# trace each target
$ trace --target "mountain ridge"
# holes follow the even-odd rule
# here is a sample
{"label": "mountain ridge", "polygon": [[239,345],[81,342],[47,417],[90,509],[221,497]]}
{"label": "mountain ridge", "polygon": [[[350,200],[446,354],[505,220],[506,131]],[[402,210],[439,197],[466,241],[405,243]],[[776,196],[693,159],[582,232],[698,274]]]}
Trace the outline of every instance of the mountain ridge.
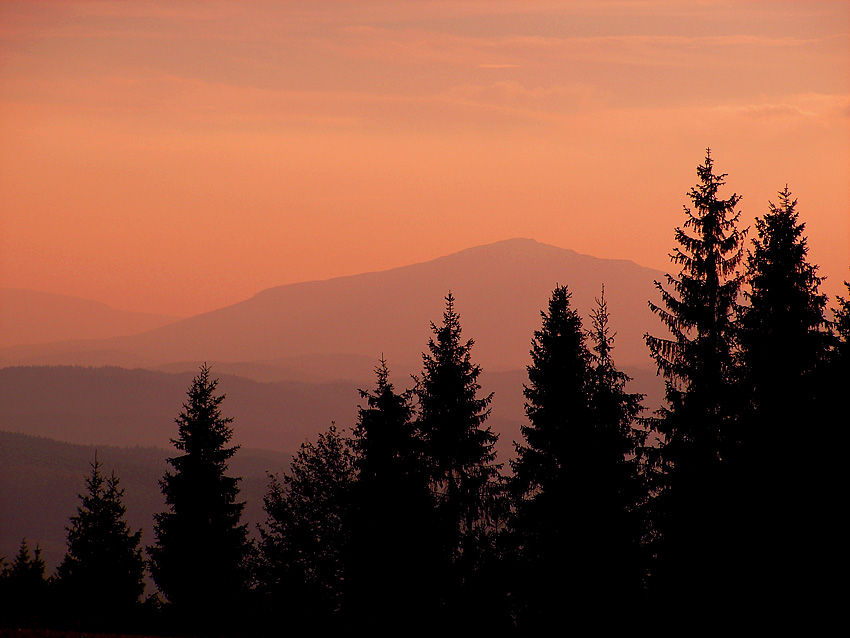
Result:
{"label": "mountain ridge", "polygon": [[662,328],[646,306],[657,294],[652,282],[664,274],[626,260],[602,259],[522,237],[473,247],[427,261],[383,270],[271,287],[235,304],[173,322],[136,335],[0,349],[0,365],[60,364],[160,366],[182,360],[254,361],[346,352],[378,359],[383,353],[392,365],[412,366],[427,343],[430,322],[440,323],[447,291],[453,291],[466,337],[476,341],[473,357],[485,366],[508,369],[526,366],[531,338],[554,285],[566,284],[573,293],[573,304],[586,320],[604,284],[613,330],[619,333],[615,355],[619,364],[640,365],[649,363],[642,334]]}
{"label": "mountain ridge", "polygon": [[51,343],[68,340],[83,340],[98,336],[107,337],[138,334],[182,319],[175,316],[119,310],[103,302],[66,295],[18,288],[0,288],[0,348]]}

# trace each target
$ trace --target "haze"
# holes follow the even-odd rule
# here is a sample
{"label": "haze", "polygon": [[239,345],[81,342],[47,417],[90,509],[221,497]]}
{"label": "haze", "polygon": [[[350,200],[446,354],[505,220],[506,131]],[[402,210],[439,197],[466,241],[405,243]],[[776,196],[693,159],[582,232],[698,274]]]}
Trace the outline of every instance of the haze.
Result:
{"label": "haze", "polygon": [[182,2],[2,2],[0,14],[0,286],[71,295],[103,302],[121,310],[188,316],[237,302],[271,286],[390,268],[513,237],[527,237],[597,257],[625,259],[668,272],[674,232],[707,145],[729,181],[723,194],[742,193],[743,225],[764,212],[786,182],[796,197],[809,239],[810,258],[828,278],[824,291],[836,295],[848,273],[850,184],[850,4],[844,2],[357,2],[296,3]]}

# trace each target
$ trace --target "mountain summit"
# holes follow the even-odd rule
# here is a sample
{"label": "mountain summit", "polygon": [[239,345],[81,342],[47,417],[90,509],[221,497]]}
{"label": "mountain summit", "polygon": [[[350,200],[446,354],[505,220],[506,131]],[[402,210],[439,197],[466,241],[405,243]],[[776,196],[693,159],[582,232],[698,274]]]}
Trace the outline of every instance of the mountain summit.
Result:
{"label": "mountain summit", "polygon": [[465,337],[475,339],[473,357],[487,369],[522,368],[527,364],[532,334],[540,326],[540,314],[556,284],[566,284],[573,295],[573,304],[586,319],[604,284],[613,328],[617,333],[614,355],[620,365],[648,365],[648,358],[642,335],[659,328],[646,303],[657,295],[652,282],[664,274],[625,260],[601,259],[527,239],[513,239],[468,249],[430,261],[376,272],[269,288],[242,302],[131,336],[0,350],[3,364],[52,363],[159,365],[186,360],[255,361],[344,353],[364,355],[377,361],[383,353],[392,368],[418,369],[430,333],[429,324],[441,320],[446,292],[454,293]]}

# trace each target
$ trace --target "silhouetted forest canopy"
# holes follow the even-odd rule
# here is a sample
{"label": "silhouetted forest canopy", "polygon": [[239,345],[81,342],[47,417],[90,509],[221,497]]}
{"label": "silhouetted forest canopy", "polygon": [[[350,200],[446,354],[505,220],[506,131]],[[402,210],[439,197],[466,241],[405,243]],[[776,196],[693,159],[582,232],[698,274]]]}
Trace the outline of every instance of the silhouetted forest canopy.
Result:
{"label": "silhouetted forest canopy", "polygon": [[442,320],[433,324],[421,356],[421,370],[404,389],[390,381],[391,361],[377,360],[373,385],[361,390],[356,423],[330,424],[315,440],[305,440],[284,471],[269,470],[263,522],[254,530],[244,521],[241,478],[232,473],[234,423],[210,366],[203,365],[193,380],[173,427],[173,455],[158,483],[166,507],[156,515],[153,539],[128,525],[122,483],[104,456],[92,458],[89,475],[81,477],[78,510],[67,522],[67,553],[53,574],[48,574],[40,547],[24,537],[15,556],[0,557],[0,627],[173,635],[260,636],[360,628],[404,634],[446,630],[536,635],[569,628],[677,627],[683,631],[736,618],[761,618],[828,598],[819,571],[832,560],[829,545],[839,468],[836,430],[846,425],[850,356],[850,294],[831,301],[818,291],[823,278],[808,260],[805,230],[792,193],[786,185],[751,229],[739,228],[739,194],[725,192],[726,180],[707,149],[680,226],[674,229],[670,275],[655,284],[661,300],[647,303],[659,320],[658,333],[644,336],[648,351],[666,385],[666,405],[651,414],[617,362],[604,287],[586,324],[572,305],[569,281],[556,284],[529,341],[524,424],[510,464],[500,464],[495,447],[499,436],[488,424],[492,394],[482,392],[474,340],[463,333],[459,300],[448,290]]}

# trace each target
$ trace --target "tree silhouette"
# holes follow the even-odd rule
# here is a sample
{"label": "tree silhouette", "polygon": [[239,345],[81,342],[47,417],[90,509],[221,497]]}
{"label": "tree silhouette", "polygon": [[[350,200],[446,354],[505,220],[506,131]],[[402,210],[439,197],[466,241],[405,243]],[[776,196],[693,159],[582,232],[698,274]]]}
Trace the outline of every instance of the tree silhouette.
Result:
{"label": "tree silhouette", "polygon": [[[345,555],[350,533],[349,521],[355,472],[351,441],[341,435],[334,424],[327,431],[319,435],[317,442],[304,442],[291,464],[289,471],[280,478],[273,476],[263,504],[268,518],[261,531],[264,564],[261,580],[266,599],[265,608],[274,615],[279,607],[292,609],[302,621],[290,617],[286,624],[306,630],[331,627],[341,622],[343,587],[346,577]],[[272,617],[271,622],[279,622],[279,618]]]}
{"label": "tree silhouette", "polygon": [[744,311],[741,323],[741,338],[746,390],[754,412],[758,414],[757,422],[751,422],[744,436],[746,446],[772,454],[763,446],[787,438],[788,433],[775,432],[779,423],[792,424],[796,419],[788,410],[794,410],[798,416],[810,409],[816,389],[815,370],[825,359],[828,347],[827,321],[824,315],[827,299],[817,291],[822,279],[816,275],[817,268],[806,261],[808,250],[804,233],[805,224],[798,221],[797,204],[787,187],[779,193],[780,206],[770,203],[770,212],[756,221],[757,236],[746,264],[750,290],[746,295],[750,303]]}
{"label": "tree silhouette", "polygon": [[[769,203],[769,213],[755,220],[757,234],[747,260],[749,306],[743,309],[740,333],[743,395],[748,399],[739,430],[741,447],[732,458],[735,470],[733,500],[741,546],[734,559],[742,577],[731,585],[747,589],[755,582],[772,605],[805,581],[811,554],[791,550],[809,536],[810,522],[820,515],[813,496],[822,493],[824,483],[814,477],[821,462],[820,442],[797,436],[802,425],[813,418],[827,423],[823,409],[832,401],[827,363],[832,337],[825,315],[827,298],[818,291],[821,280],[816,267],[808,262],[804,224],[798,220],[797,203],[786,186],[779,194],[779,206]],[[787,463],[787,444],[798,437],[796,471],[790,473]]]}
{"label": "tree silhouette", "polygon": [[170,510],[155,515],[156,544],[148,548],[154,580],[167,598],[180,621],[195,627],[221,626],[220,609],[238,606],[247,584],[246,561],[249,551],[246,526],[239,523],[244,504],[237,501],[239,479],[226,474],[228,461],[239,447],[227,447],[232,437],[231,418],[222,417],[220,406],[225,397],[215,395],[218,379],[210,379],[210,369],[205,363],[192,382],[183,410],[175,420],[178,426],[178,438],[171,441],[182,454],[167,460],[175,470],[167,472],[159,483]]}
{"label": "tree silhouette", "polygon": [[442,326],[430,324],[435,337],[429,339],[428,353],[423,353],[424,374],[417,381],[416,393],[419,401],[419,416],[417,426],[425,447],[425,456],[436,513],[437,536],[448,571],[448,583],[445,589],[448,613],[456,616],[465,612],[454,607],[459,601],[459,591],[470,583],[490,540],[489,533],[491,529],[490,508],[499,486],[494,447],[498,437],[484,424],[489,414],[489,404],[493,395],[478,398],[480,366],[471,362],[472,340],[462,342],[460,319],[454,308],[454,296],[448,292]]}
{"label": "tree silhouette", "polygon": [[534,333],[528,384],[525,388],[527,423],[521,430],[526,444],[516,444],[513,484],[517,496],[516,513],[512,523],[521,561],[515,587],[518,624],[526,630],[541,631],[568,617],[589,617],[604,611],[609,619],[635,598],[641,587],[639,552],[640,526],[635,510],[641,496],[636,454],[644,435],[634,428],[642,396],[625,393],[626,376],[615,368],[611,355],[614,340],[608,327],[608,312],[603,295],[593,316],[593,354],[588,349],[580,317],[570,305],[571,294],[565,286],[558,286],[552,293],[547,312],[541,312],[542,328]]}
{"label": "tree silhouette", "polygon": [[367,405],[359,407],[358,422],[354,431],[355,463],[357,479],[353,496],[352,536],[348,557],[349,606],[360,624],[388,629],[414,616],[421,617],[434,610],[433,577],[434,552],[430,513],[432,504],[428,487],[428,476],[423,463],[423,445],[417,434],[413,420],[412,391],[396,393],[390,380],[386,361],[382,359],[376,371],[377,383],[373,391],[359,390]]}
{"label": "tree silhouette", "polygon": [[571,294],[565,286],[557,286],[548,302],[548,312],[541,311],[542,328],[534,333],[531,353],[532,363],[528,368],[529,383],[524,389],[528,422],[520,429],[526,444],[515,443],[517,457],[512,463],[513,473],[512,485],[516,495],[516,514],[511,524],[517,538],[520,568],[514,582],[518,626],[531,631],[543,630],[575,610],[563,607],[578,588],[570,569],[571,558],[577,554],[576,522],[568,508],[581,477],[579,471],[576,439],[592,420],[587,397],[590,355],[579,315],[570,305]]}
{"label": "tree silhouette", "polygon": [[587,447],[580,456],[589,469],[582,482],[589,484],[590,493],[584,497],[591,508],[588,518],[596,522],[591,537],[597,551],[596,559],[590,567],[590,579],[606,604],[613,598],[620,600],[613,615],[622,618],[636,610],[643,601],[642,594],[646,566],[641,545],[643,534],[643,507],[647,497],[644,468],[647,432],[639,423],[644,394],[626,392],[626,385],[631,379],[615,366],[612,355],[615,334],[610,334],[608,310],[603,289],[595,309],[591,311],[592,326],[590,331],[591,349],[588,390],[592,426]]}
{"label": "tree silhouette", "polygon": [[834,309],[835,321],[835,327],[839,341],[835,347],[836,359],[841,365],[840,370],[843,370],[845,375],[850,366],[850,282],[845,281],[844,284],[847,289],[848,294],[847,298],[837,297],[838,307]]}
{"label": "tree silhouette", "polygon": [[21,540],[17,554],[10,565],[5,565],[0,576],[0,600],[2,600],[2,611],[0,611],[0,626],[20,628],[40,625],[49,613],[48,584],[45,578],[45,564],[38,544],[31,555],[26,537]]}
{"label": "tree silhouette", "polygon": [[81,502],[68,527],[67,552],[57,571],[56,588],[66,621],[73,626],[102,629],[128,625],[138,610],[139,599],[144,590],[144,560],[140,550],[141,531],[131,532],[125,519],[126,509],[122,501],[124,490],[119,487],[119,478],[113,473],[105,478],[101,473],[102,464],[96,459],[91,464],[91,473],[85,480],[86,493],[79,495]]}
{"label": "tree silhouette", "polygon": [[726,174],[715,174],[709,149],[703,164],[696,168],[700,183],[688,193],[694,208],[685,207],[686,223],[674,231],[678,246],[671,255],[671,261],[681,267],[678,278],[667,274],[668,292],[660,282],[654,282],[661,295],[663,306],[648,304],[670,332],[673,338],[646,336],[646,342],[661,374],[665,376],[668,408],[662,409],[652,425],[662,438],[663,445],[655,489],[660,492],[653,509],[653,523],[663,542],[655,547],[659,560],[653,567],[653,583],[672,600],[679,600],[695,588],[705,595],[690,598],[703,605],[723,593],[716,581],[724,579],[719,558],[730,535],[728,516],[722,512],[725,483],[721,462],[729,456],[736,440],[735,343],[737,300],[743,279],[736,270],[742,258],[742,234],[736,227],[740,213],[734,210],[741,198],[736,193],[723,200],[718,195]]}

